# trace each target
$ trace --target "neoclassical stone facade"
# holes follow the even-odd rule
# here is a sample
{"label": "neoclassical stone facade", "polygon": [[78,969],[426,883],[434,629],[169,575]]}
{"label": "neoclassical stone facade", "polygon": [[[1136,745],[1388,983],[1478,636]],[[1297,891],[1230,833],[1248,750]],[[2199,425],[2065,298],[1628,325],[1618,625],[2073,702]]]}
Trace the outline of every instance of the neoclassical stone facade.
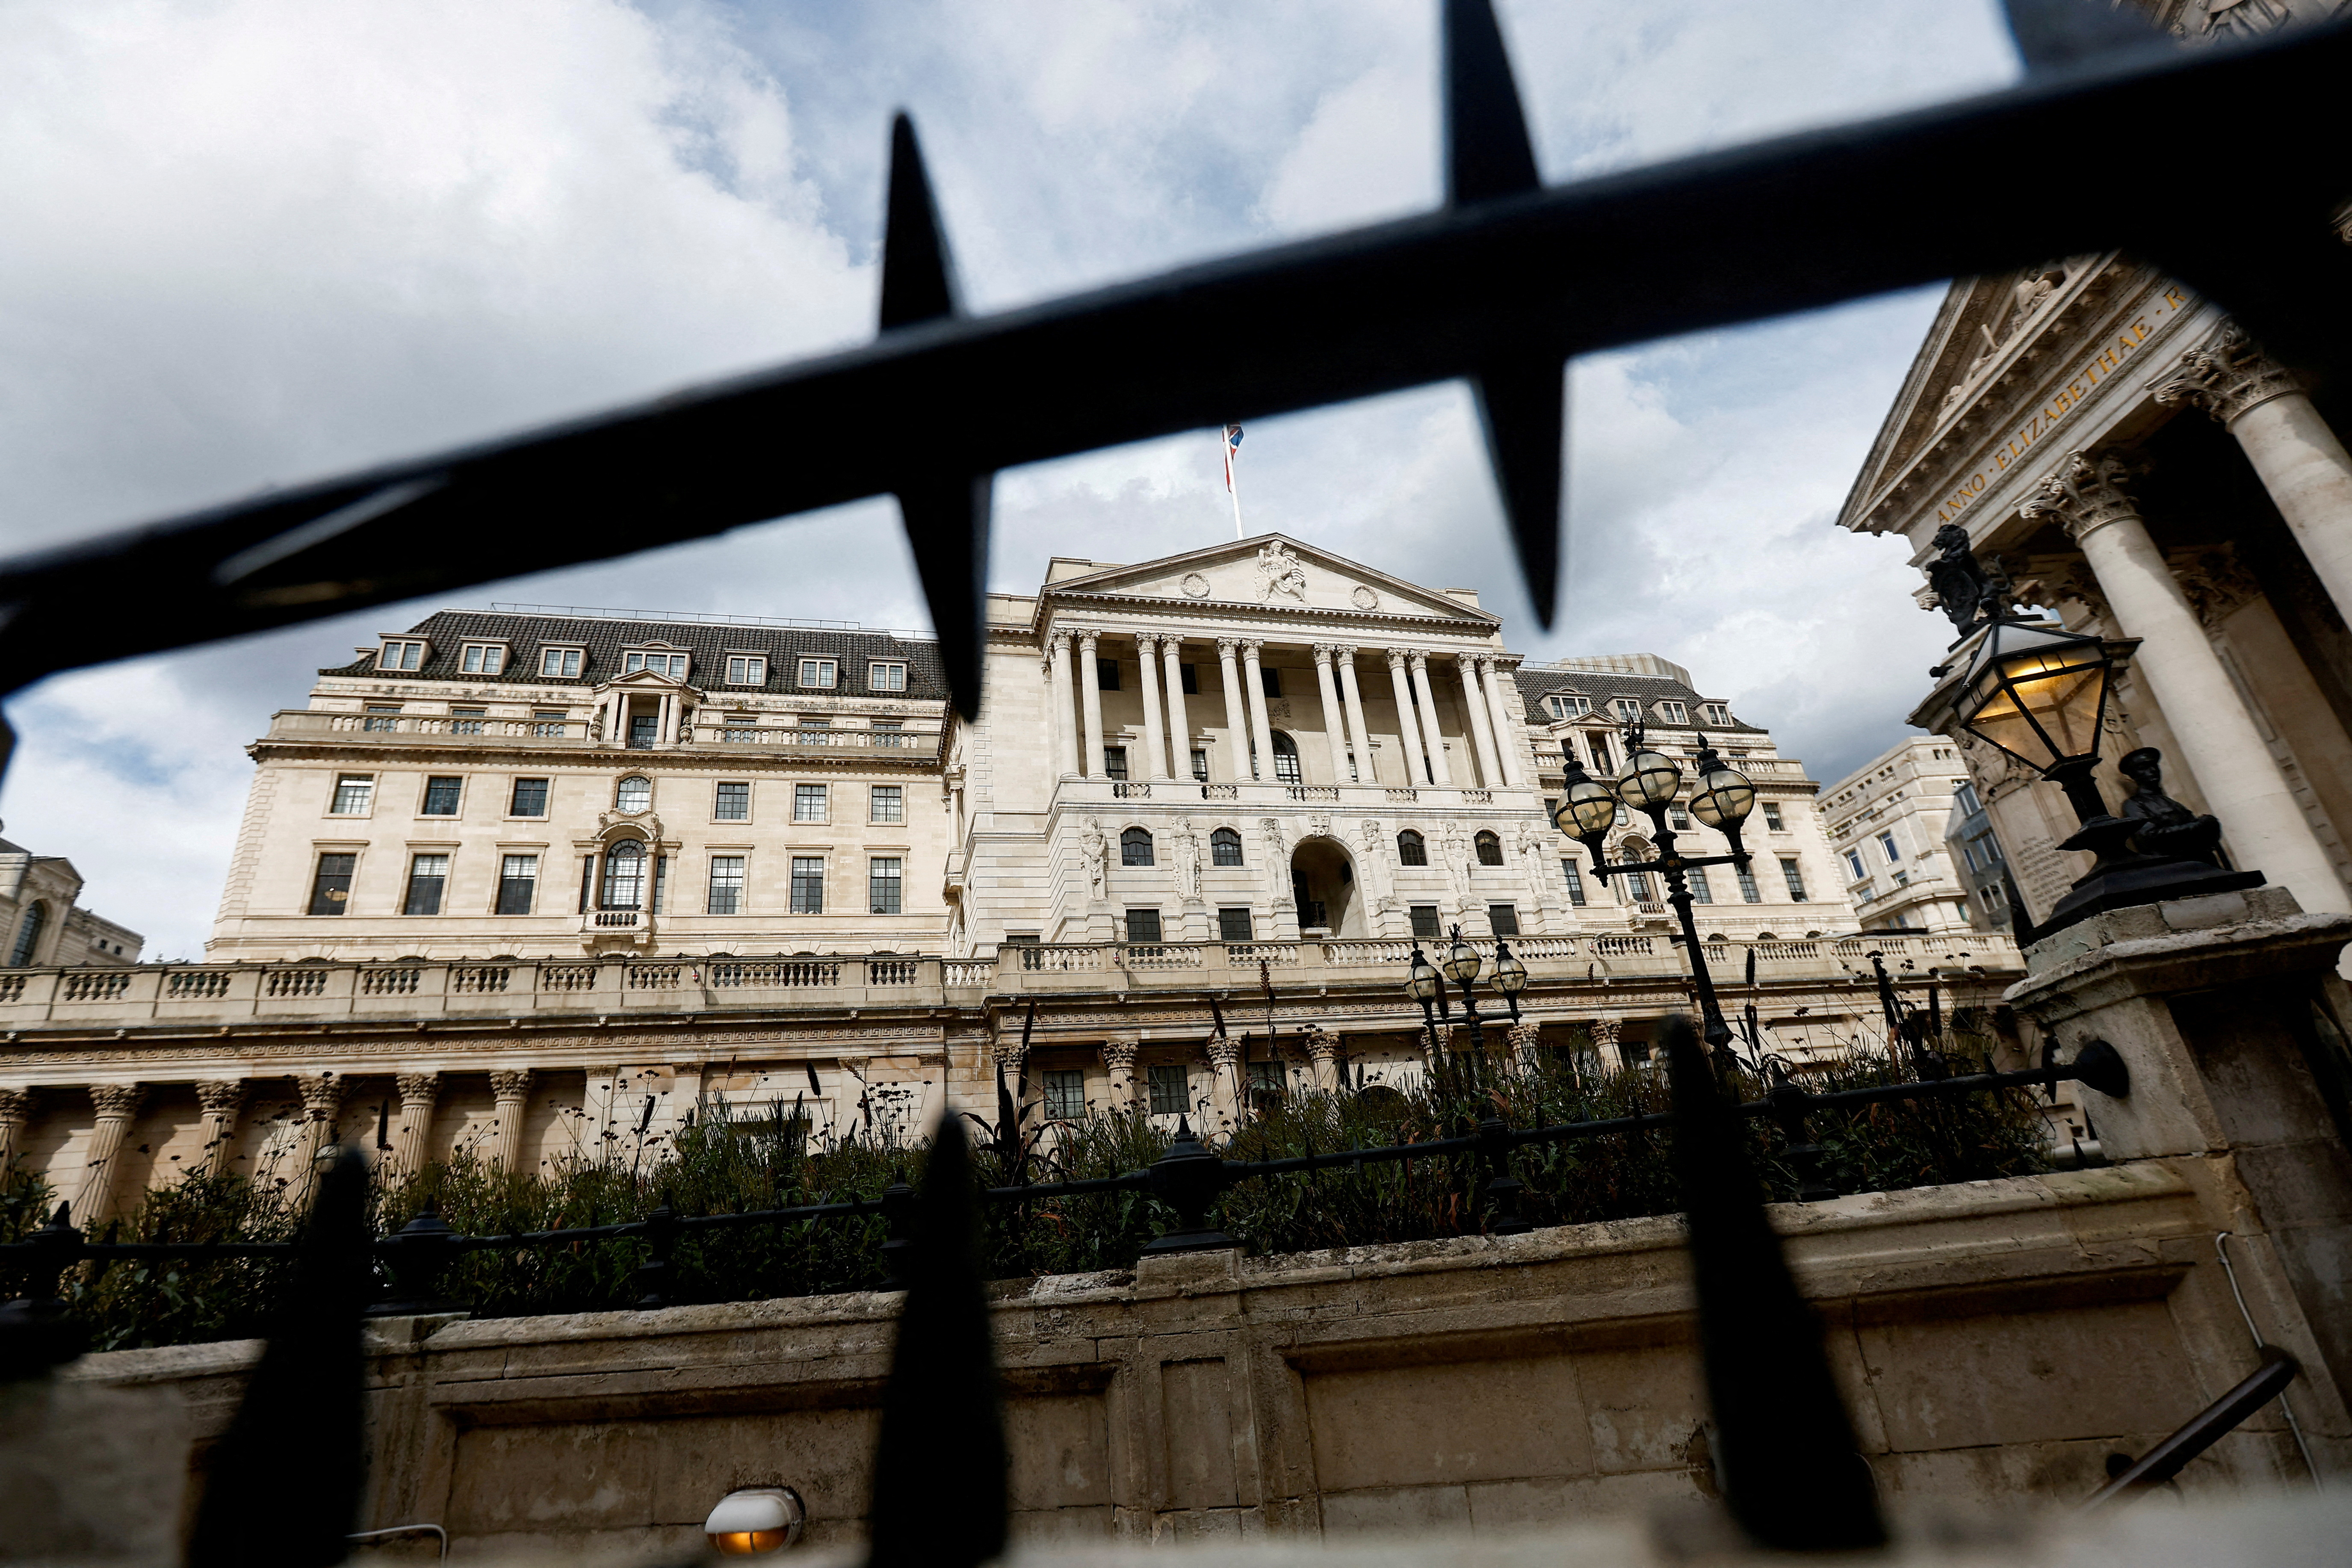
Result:
{"label": "neoclassical stone facade", "polygon": [[[1124,1105],[1226,1132],[1264,1093],[1396,1083],[1419,1072],[1428,1037],[1401,985],[1412,945],[1459,927],[1486,951],[1507,940],[1532,974],[1516,1021],[1491,994],[1477,1044],[1528,1060],[1549,1050],[1611,1066],[1645,1062],[1653,1020],[1691,1001],[1661,886],[1601,881],[1547,818],[1567,750],[1612,776],[1627,722],[1685,758],[1706,736],[1757,780],[1749,875],[1717,868],[1698,923],[1712,965],[1792,1062],[1847,1050],[1879,1014],[1867,953],[1989,1018],[2017,955],[1999,936],[1858,938],[1803,765],[1680,668],[1647,654],[1572,658],[1526,668],[1473,592],[1429,590],[1290,539],[1265,536],[1136,566],[1057,560],[1037,594],[991,597],[986,706],[972,724],[949,716],[928,644],[833,628],[444,611],[321,673],[310,707],[272,720],[208,963],[0,976],[0,1157],[40,1174],[82,1215],[103,1215],[189,1170],[300,1180],[331,1141],[359,1138],[396,1171],[464,1151],[511,1170],[602,1157],[641,1164],[691,1117],[793,1101],[834,1132],[914,1133],[951,1104],[992,1110],[999,1070],[1055,1116]],[[537,858],[527,897],[507,884],[514,857]],[[1614,830],[1618,853],[1644,851],[1637,819]],[[1474,1043],[1459,1013],[1441,1032],[1450,1049]],[[805,867],[824,877],[822,903],[803,902]]]}
{"label": "neoclassical stone facade", "polygon": [[[2045,607],[2071,628],[2137,641],[2110,714],[2098,781],[2112,807],[2131,795],[2114,763],[2138,745],[2162,751],[2166,793],[2222,821],[2226,852],[2317,911],[2352,909],[2352,464],[2325,407],[2213,303],[2142,263],[2113,254],[2066,258],[2017,276],[1961,280],[1951,289],[1840,520],[1848,529],[1905,536],[1924,570],[1962,532],[1968,548],[2007,571],[2023,605]],[[2060,791],[1992,747],[1956,735],[2032,918],[2042,919],[2090,858],[2057,848],[2075,822]]]}

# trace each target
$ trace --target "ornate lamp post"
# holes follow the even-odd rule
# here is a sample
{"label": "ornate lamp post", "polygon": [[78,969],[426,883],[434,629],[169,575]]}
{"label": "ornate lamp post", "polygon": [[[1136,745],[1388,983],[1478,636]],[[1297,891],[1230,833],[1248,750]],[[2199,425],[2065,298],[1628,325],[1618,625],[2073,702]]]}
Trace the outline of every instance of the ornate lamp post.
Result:
{"label": "ornate lamp post", "polygon": [[[1563,747],[1568,787],[1553,816],[1556,827],[1584,844],[1593,858],[1595,874],[1605,880],[1613,874],[1654,870],[1663,873],[1680,925],[1703,1015],[1703,1033],[1711,1052],[1725,1053],[1733,1037],[1722,1013],[1696,929],[1687,869],[1731,863],[1744,869],[1752,858],[1742,846],[1738,829],[1755,805],[1753,785],[1744,773],[1726,764],[1704,739],[1696,758],[1696,789],[1687,804],[1691,815],[1729,839],[1731,854],[1696,858],[1679,854],[1666,815],[1679,795],[1684,778],[1675,761],[1644,744],[1641,729],[1628,731],[1628,758],[1613,790],[1589,777],[1571,749]],[[1604,856],[1604,838],[1621,803],[1651,817],[1659,855],[1654,860],[1610,863]]]}
{"label": "ornate lamp post", "polygon": [[[1455,925],[1452,930],[1452,941],[1438,965],[1432,965],[1416,941],[1410,960],[1405,989],[1421,1005],[1433,1047],[1437,1019],[1451,1019],[1444,982],[1450,978],[1460,991],[1474,1048],[1484,1051],[1483,1018],[1476,1009],[1474,984],[1484,967],[1484,959]],[[1496,938],[1496,964],[1493,985],[1505,999],[1515,1023],[1519,1016],[1517,997],[1528,984],[1528,974],[1524,963],[1509,951],[1507,941]]]}
{"label": "ornate lamp post", "polygon": [[[2196,818],[2168,801],[2154,784],[2144,783],[2135,818],[2110,815],[2092,773],[2098,760],[2116,652],[2098,637],[2069,632],[2052,623],[1997,615],[1987,621],[1965,670],[1931,700],[1931,707],[1947,705],[1958,726],[2027,765],[2063,790],[2079,820],[2079,830],[2059,847],[2095,853],[2097,861],[2055,906],[2041,935],[2107,910],[2262,885],[2261,872],[2225,870],[2218,862],[2219,823],[2210,816]],[[2161,802],[2183,820],[2152,834],[2147,810]],[[2136,852],[2126,846],[2137,835],[2143,840]]]}

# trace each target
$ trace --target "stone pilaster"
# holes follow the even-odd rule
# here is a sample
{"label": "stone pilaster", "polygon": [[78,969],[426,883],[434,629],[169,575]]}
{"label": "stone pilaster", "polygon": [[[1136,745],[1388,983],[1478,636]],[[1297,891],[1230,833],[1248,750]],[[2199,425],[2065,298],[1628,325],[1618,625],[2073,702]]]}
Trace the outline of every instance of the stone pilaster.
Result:
{"label": "stone pilaster", "polygon": [[1113,1110],[1124,1110],[1139,1105],[1139,1081],[1137,1074],[1139,1043],[1132,1040],[1105,1042],[1101,1047],[1101,1056],[1107,1070],[1110,1102]]}
{"label": "stone pilaster", "polygon": [[1222,1037],[1210,1039],[1207,1048],[1213,1069],[1211,1115],[1219,1131],[1228,1135],[1239,1125],[1246,1105],[1242,1061],[1243,1046],[1240,1040]]}
{"label": "stone pilaster", "polygon": [[343,1080],[334,1073],[298,1076],[295,1082],[303,1109],[293,1179],[298,1185],[307,1184],[321,1154],[332,1144],[336,1122],[344,1093]]}
{"label": "stone pilaster", "polygon": [[495,1160],[499,1169],[512,1173],[522,1168],[523,1133],[533,1073],[530,1068],[494,1068],[489,1075],[496,1112]]}
{"label": "stone pilaster", "polygon": [[70,1211],[86,1226],[111,1212],[117,1158],[142,1103],[145,1091],[143,1083],[94,1085],[89,1090],[97,1115],[83,1172]]}
{"label": "stone pilaster", "polygon": [[[400,1116],[394,1132],[395,1156],[401,1174],[413,1175],[420,1173],[430,1157],[429,1139],[439,1090],[439,1074],[432,1072],[407,1072],[395,1077]],[[592,1128],[592,1138],[604,1130],[600,1127]],[[595,1152],[603,1152],[601,1143]]]}
{"label": "stone pilaster", "polygon": [[217,1175],[227,1172],[234,1155],[241,1111],[249,1088],[244,1079],[202,1081],[196,1085],[201,1116],[202,1149],[196,1167],[207,1174]]}
{"label": "stone pilaster", "polygon": [[1623,1021],[1617,1018],[1596,1018],[1590,1021],[1590,1031],[1593,1048],[1604,1070],[1618,1070],[1624,1065],[1620,1048]]}
{"label": "stone pilaster", "polygon": [[32,1090],[14,1088],[0,1088],[0,1177],[12,1171],[31,1112]]}
{"label": "stone pilaster", "polygon": [[1342,1087],[1341,1037],[1319,1026],[1307,1030],[1307,1040],[1316,1087],[1328,1092],[1336,1092]]}
{"label": "stone pilaster", "polygon": [[1507,1037],[1517,1062],[1524,1069],[1531,1071],[1539,1067],[1541,1026],[1534,1020],[1524,1019],[1507,1028]]}

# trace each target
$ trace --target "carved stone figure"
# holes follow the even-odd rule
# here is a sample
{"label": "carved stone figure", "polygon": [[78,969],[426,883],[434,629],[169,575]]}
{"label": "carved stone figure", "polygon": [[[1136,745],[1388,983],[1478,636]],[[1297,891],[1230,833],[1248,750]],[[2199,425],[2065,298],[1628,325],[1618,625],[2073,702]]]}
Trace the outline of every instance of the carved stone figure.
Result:
{"label": "carved stone figure", "polygon": [[1260,580],[1261,597],[1269,600],[1278,594],[1286,594],[1303,604],[1306,600],[1307,580],[1303,566],[1286,545],[1276,542],[1269,543],[1259,552],[1255,563]]}
{"label": "carved stone figure", "polygon": [[1082,853],[1089,882],[1091,898],[1099,900],[1107,896],[1108,874],[1108,843],[1098,819],[1089,817],[1087,821],[1082,845]]}
{"label": "carved stone figure", "polygon": [[2161,756],[2158,748],[2144,747],[2125,754],[2118,762],[2118,770],[2134,784],[2137,793],[2123,804],[2119,816],[2141,825],[2133,837],[2133,847],[2143,854],[2195,861],[2219,867],[2218,847],[2221,827],[2216,817],[2194,814],[2161,789]]}
{"label": "carved stone figure", "polygon": [[1202,901],[1202,868],[1198,840],[1188,816],[1176,818],[1171,837],[1181,896],[1187,902]]}
{"label": "carved stone figure", "polygon": [[1990,577],[1973,555],[1968,531],[1958,523],[1946,523],[1933,537],[1937,554],[1926,569],[1929,583],[1941,607],[1957,629],[1965,631],[1994,613],[1996,600]]}

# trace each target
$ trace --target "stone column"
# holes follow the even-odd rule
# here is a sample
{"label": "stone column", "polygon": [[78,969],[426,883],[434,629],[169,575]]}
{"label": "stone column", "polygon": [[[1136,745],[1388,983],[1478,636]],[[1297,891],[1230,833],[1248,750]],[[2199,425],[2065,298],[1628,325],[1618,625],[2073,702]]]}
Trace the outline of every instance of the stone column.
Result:
{"label": "stone column", "polygon": [[1307,1031],[1307,1042],[1312,1066],[1314,1082],[1317,1088],[1327,1092],[1336,1092],[1342,1087],[1340,1058],[1341,1041],[1339,1036],[1318,1026]]}
{"label": "stone column", "polygon": [[344,1093],[343,1079],[331,1072],[311,1076],[298,1076],[295,1081],[303,1109],[303,1119],[296,1151],[296,1183],[307,1183],[314,1173],[318,1160],[333,1142],[336,1121]]}
{"label": "stone column", "polygon": [[200,1129],[203,1142],[196,1167],[208,1176],[227,1173],[234,1153],[239,1118],[248,1087],[244,1080],[200,1081],[196,1086],[201,1109]]}
{"label": "stone column", "polygon": [[1107,1070],[1111,1108],[1117,1111],[1136,1108],[1139,1100],[1137,1073],[1139,1043],[1132,1040],[1106,1042],[1101,1047],[1101,1055]]}
{"label": "stone column", "polygon": [[1463,654],[1456,657],[1456,667],[1465,710],[1468,716],[1473,742],[1476,753],[1481,784],[1487,789],[1498,788],[1503,781],[1489,719],[1488,703],[1479,678],[1478,660],[1474,655]]}
{"label": "stone column", "polygon": [[1511,788],[1526,787],[1526,771],[1517,747],[1517,688],[1500,660],[1483,656],[1476,660],[1492,725],[1493,740],[1501,765],[1503,782]]}
{"label": "stone column", "polygon": [[1251,742],[1248,730],[1247,710],[1238,666],[1239,638],[1219,637],[1217,643],[1224,700],[1226,726],[1231,754],[1225,769],[1225,782],[1246,782],[1255,776],[1251,764]]}
{"label": "stone column", "polygon": [[1261,780],[1272,780],[1275,776],[1272,731],[1265,704],[1260,653],[1263,644],[1262,639],[1244,639],[1241,644],[1244,659],[1244,685],[1252,727],[1250,741],[1254,754],[1253,775]]}
{"label": "stone column", "polygon": [[1614,1018],[1595,1018],[1590,1022],[1591,1039],[1603,1070],[1615,1070],[1622,1068],[1623,1063],[1620,1048],[1623,1020]]}
{"label": "stone column", "polygon": [[1229,1136],[1240,1124],[1245,1101],[1242,1063],[1242,1042],[1229,1038],[1213,1038],[1207,1043],[1213,1069],[1211,1117],[1218,1124],[1214,1130]]}
{"label": "stone column", "polygon": [[1523,1020],[1507,1027],[1507,1037],[1518,1067],[1532,1073],[1540,1064],[1540,1025],[1534,1020]]}
{"label": "stone column", "polygon": [[2263,870],[2272,882],[2290,888],[2307,910],[2352,911],[2347,893],[2193,610],[2120,483],[2125,472],[2118,458],[2072,453],[2021,509],[2027,517],[2056,520],[2082,549],[2122,636],[2142,639],[2135,659],[2212,813],[2222,822],[2232,854],[2242,868]]}
{"label": "stone column", "polygon": [[1181,781],[1192,778],[1190,763],[1190,727],[1181,679],[1182,638],[1168,635],[1161,639],[1163,685],[1170,759],[1170,777]]}
{"label": "stone column", "polygon": [[1418,700],[1425,750],[1433,784],[1440,787],[1451,787],[1453,784],[1432,686],[1428,676],[1426,653],[1414,649],[1409,656],[1409,665],[1415,695]]}
{"label": "stone column", "polygon": [[1056,776],[1063,778],[1083,776],[1076,729],[1076,694],[1070,666],[1073,656],[1071,639],[1068,632],[1057,629],[1048,634],[1045,659],[1048,680],[1049,742],[1053,749]]}
{"label": "stone column", "polygon": [[1144,737],[1145,758],[1141,774],[1147,780],[1163,782],[1170,777],[1165,763],[1166,750],[1159,684],[1158,636],[1149,633],[1135,634],[1139,658],[1139,678],[1145,716]]}
{"label": "stone column", "polygon": [[[395,1157],[401,1174],[413,1176],[421,1172],[428,1159],[431,1126],[437,1103],[438,1073],[409,1071],[395,1077],[400,1116],[394,1131]],[[603,1121],[609,1120],[612,1090],[607,1083],[604,1118],[593,1119],[589,1134],[592,1158],[601,1157],[607,1152],[600,1135],[605,1131]]]}
{"label": "stone column", "polygon": [[494,1159],[499,1169],[512,1173],[521,1168],[524,1125],[533,1071],[528,1068],[493,1069],[489,1074],[496,1111],[497,1136],[494,1146]]}
{"label": "stone column", "polygon": [[1313,646],[1313,654],[1334,786],[1340,786],[1349,783],[1344,718],[1338,694],[1332,666],[1336,651],[1332,644],[1319,643]]}
{"label": "stone column", "polygon": [[2339,612],[2352,620],[2352,458],[2289,372],[2271,360],[2231,322],[2210,342],[2182,356],[2179,376],[2155,390],[2158,403],[2196,405],[2222,424],[2239,443]]}
{"label": "stone column", "polygon": [[1356,666],[1357,648],[1347,644],[1335,647],[1335,660],[1348,726],[1348,739],[1356,759],[1359,782],[1368,786],[1379,784],[1370,734],[1365,721]]}
{"label": "stone column", "polygon": [[12,1168],[30,1115],[32,1095],[30,1089],[0,1088],[0,1173],[8,1173]]}
{"label": "stone column", "polygon": [[1085,728],[1084,773],[1087,777],[1098,780],[1106,776],[1097,652],[1100,634],[1090,629],[1076,634],[1077,654],[1082,665],[1082,690]]}
{"label": "stone column", "polygon": [[1433,782],[1408,674],[1409,650],[1390,647],[1386,652],[1399,718],[1400,745],[1406,759],[1407,784],[1427,786]]}
{"label": "stone column", "polygon": [[110,1212],[117,1157],[143,1100],[145,1085],[133,1083],[96,1085],[89,1089],[97,1114],[81,1180],[68,1211],[86,1227]]}

